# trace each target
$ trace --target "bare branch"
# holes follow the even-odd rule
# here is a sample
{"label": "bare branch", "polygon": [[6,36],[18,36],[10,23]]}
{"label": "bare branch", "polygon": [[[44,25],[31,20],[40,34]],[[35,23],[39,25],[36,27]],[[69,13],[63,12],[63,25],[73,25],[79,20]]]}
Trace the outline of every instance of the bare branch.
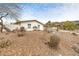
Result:
{"label": "bare branch", "polygon": [[[6,14],[0,17],[0,21],[4,16],[5,18],[8,14],[7,12]],[[1,12],[0,11],[0,13],[1,13]]]}

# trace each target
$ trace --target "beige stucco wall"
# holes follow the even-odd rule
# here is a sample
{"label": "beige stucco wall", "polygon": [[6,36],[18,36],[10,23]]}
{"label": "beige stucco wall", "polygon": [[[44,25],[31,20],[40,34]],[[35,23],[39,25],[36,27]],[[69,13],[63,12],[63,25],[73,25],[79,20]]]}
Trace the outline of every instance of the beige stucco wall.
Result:
{"label": "beige stucco wall", "polygon": [[[39,27],[37,26],[40,25],[39,30],[43,30],[44,29],[42,24],[41,24],[37,22],[25,22],[27,23],[22,23],[21,26],[26,27],[24,28],[28,31],[30,31],[34,30],[33,27],[35,26]],[[28,25],[29,24],[31,24],[31,28],[29,30]]]}

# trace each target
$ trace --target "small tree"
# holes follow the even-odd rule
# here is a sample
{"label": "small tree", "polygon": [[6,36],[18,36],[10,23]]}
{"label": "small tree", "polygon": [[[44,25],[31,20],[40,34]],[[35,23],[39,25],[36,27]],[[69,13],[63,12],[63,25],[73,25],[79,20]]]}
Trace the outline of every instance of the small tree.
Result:
{"label": "small tree", "polygon": [[[1,21],[1,33],[3,30],[3,25],[4,27],[3,22],[2,18],[7,16],[8,14],[7,12],[5,15],[1,15],[0,19]],[[0,13],[2,14],[1,11]]]}
{"label": "small tree", "polygon": [[[20,13],[19,12],[21,8],[17,4],[14,4],[14,3],[5,3],[6,4],[2,3],[0,4],[0,20],[1,20],[0,26],[1,25],[1,33],[3,29],[3,18],[6,18],[6,15],[8,19],[9,17],[14,19],[18,19],[20,15]],[[7,15],[8,15],[8,16]]]}
{"label": "small tree", "polygon": [[52,22],[50,21],[49,20],[46,24],[47,27],[52,27]]}

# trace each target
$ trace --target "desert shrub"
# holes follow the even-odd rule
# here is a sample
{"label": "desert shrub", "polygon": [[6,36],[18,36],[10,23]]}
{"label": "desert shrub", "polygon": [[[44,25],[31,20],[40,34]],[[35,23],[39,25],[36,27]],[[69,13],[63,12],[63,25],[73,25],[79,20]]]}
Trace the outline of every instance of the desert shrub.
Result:
{"label": "desert shrub", "polygon": [[20,31],[22,32],[26,30],[25,29],[24,27],[20,27]]}
{"label": "desert shrub", "polygon": [[2,37],[1,39],[0,37],[0,48],[4,48],[10,45],[11,45],[11,41]]}
{"label": "desert shrub", "polygon": [[25,35],[22,33],[18,33],[18,37],[23,37]]}
{"label": "desert shrub", "polygon": [[19,31],[17,32],[18,36],[19,37],[21,37],[25,36],[25,31]]}
{"label": "desert shrub", "polygon": [[25,28],[24,27],[20,27],[20,30],[18,32],[18,37],[21,37],[25,35]]}
{"label": "desert shrub", "polygon": [[72,35],[77,36],[77,34],[73,32]]}
{"label": "desert shrub", "polygon": [[49,43],[48,43],[50,48],[52,48],[57,49],[60,41],[60,38],[56,35],[52,35],[54,36],[50,36],[50,40]]}

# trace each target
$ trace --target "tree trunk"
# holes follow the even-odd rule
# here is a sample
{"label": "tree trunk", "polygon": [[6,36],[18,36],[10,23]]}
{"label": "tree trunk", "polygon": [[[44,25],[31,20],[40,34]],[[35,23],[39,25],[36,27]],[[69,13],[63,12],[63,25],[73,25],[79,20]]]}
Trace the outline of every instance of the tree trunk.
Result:
{"label": "tree trunk", "polygon": [[7,16],[8,14],[9,13],[5,14],[5,15],[0,17],[1,23],[1,30],[0,30],[2,34],[3,30],[4,27],[2,18]]}
{"label": "tree trunk", "polygon": [[3,31],[3,20],[1,19],[0,18],[1,22],[1,34]]}

